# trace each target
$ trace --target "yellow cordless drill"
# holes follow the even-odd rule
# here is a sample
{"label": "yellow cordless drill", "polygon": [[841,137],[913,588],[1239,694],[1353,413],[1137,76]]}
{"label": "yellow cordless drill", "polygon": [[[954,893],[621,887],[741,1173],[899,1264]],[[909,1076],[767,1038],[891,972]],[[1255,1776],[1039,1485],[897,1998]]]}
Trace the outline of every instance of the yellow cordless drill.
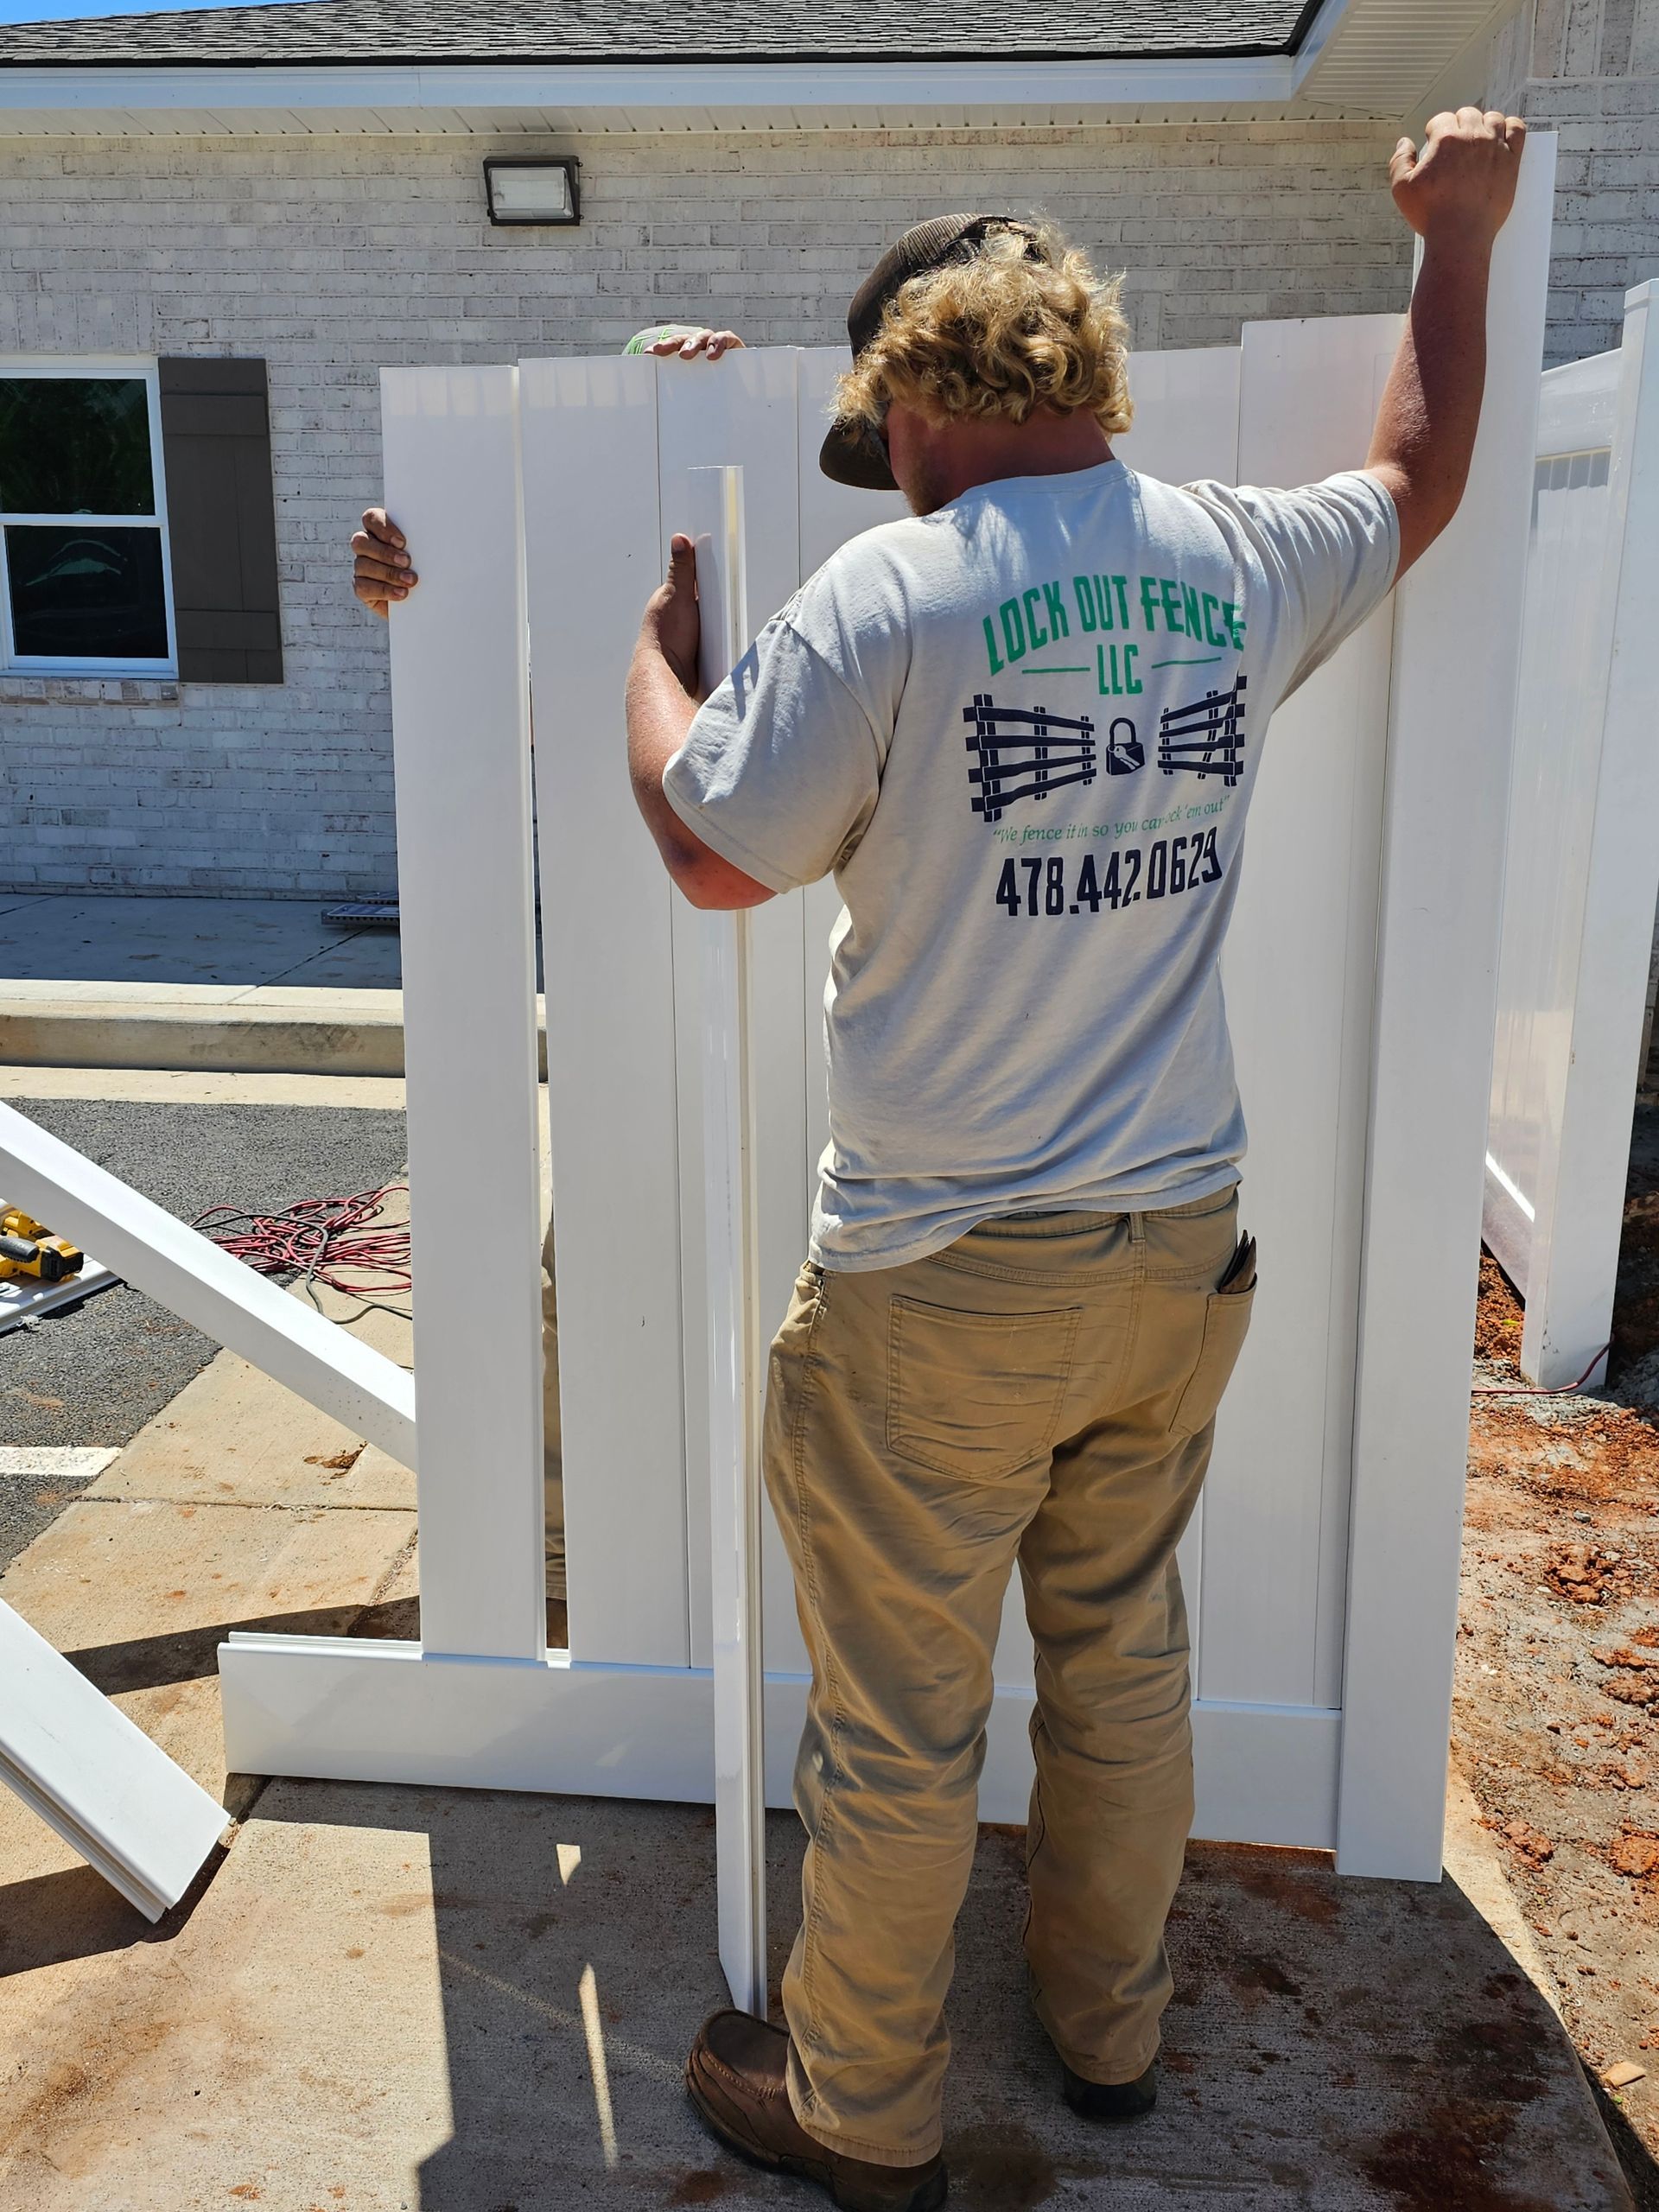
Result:
{"label": "yellow cordless drill", "polygon": [[18,1209],[0,1206],[0,1279],[32,1278],[48,1284],[62,1281],[79,1274],[84,1263],[84,1253],[67,1240],[50,1235],[45,1225]]}

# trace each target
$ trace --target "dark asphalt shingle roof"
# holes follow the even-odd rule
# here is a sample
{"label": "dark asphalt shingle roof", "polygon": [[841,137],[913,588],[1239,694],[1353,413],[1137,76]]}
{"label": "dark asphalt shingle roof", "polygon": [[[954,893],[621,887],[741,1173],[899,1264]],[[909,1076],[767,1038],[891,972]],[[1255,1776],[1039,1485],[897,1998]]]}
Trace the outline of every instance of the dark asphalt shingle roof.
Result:
{"label": "dark asphalt shingle roof", "polygon": [[1011,10],[1003,0],[841,0],[832,10],[814,0],[278,0],[272,4],[10,26],[0,30],[0,67],[212,66],[734,59],[1166,59],[1274,54],[1293,51],[1318,0],[1036,0]]}

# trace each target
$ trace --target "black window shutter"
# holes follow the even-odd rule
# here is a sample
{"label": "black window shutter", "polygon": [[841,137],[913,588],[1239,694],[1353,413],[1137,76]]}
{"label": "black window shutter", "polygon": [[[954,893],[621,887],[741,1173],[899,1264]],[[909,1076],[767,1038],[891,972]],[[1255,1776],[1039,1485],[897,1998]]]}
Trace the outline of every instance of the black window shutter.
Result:
{"label": "black window shutter", "polygon": [[160,398],[179,670],[181,679],[196,682],[278,683],[283,677],[265,362],[256,359],[166,357],[159,360]]}

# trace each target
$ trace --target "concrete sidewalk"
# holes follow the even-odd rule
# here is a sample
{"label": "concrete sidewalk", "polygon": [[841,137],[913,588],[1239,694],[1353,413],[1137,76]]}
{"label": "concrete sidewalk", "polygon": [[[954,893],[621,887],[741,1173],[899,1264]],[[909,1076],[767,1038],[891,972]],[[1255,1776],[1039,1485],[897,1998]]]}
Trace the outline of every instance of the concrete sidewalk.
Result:
{"label": "concrete sidewalk", "polygon": [[0,1063],[50,1067],[243,1071],[385,1078],[403,1074],[401,950],[397,931],[341,930],[322,923],[321,905],[294,900],[0,895]]}
{"label": "concrete sidewalk", "polygon": [[[0,2099],[0,2196],[18,2212],[173,2212],[242,2200],[278,2211],[447,2212],[822,2203],[816,2193],[750,2173],[705,2139],[684,2101],[679,2068],[700,2017],[725,2000],[715,1951],[713,1832],[702,1809],[284,1782],[264,1791],[194,1911],[128,1951],[72,1875],[57,1883],[83,1956],[32,1970],[53,1992],[12,2044],[17,2077]],[[1627,2202],[1551,2018],[1459,1892],[1338,1883],[1321,1866],[1274,1854],[1195,1848],[1172,1937],[1179,1986],[1158,2111],[1130,2131],[1091,2129],[1059,2102],[1055,2063],[1025,2003],[1017,1942],[1024,1899],[1020,1838],[985,1834],[960,1932],[946,2141],[956,2205],[969,2212],[1027,2212],[1043,2204],[1165,2212],[1228,2203],[1242,2211],[1587,2212]],[[792,1928],[800,1831],[780,1815],[768,1827],[772,1922]]]}
{"label": "concrete sidewalk", "polygon": [[234,989],[280,985],[309,988],[396,989],[401,983],[399,941],[396,931],[353,929],[323,923],[324,902],[258,899],[173,898],[130,895],[101,897],[0,893],[0,976],[58,983],[103,982],[209,985]]}
{"label": "concrete sidewalk", "polygon": [[278,900],[10,895],[0,899],[0,1062],[60,1067],[235,1070],[385,1077],[403,1072],[400,944],[396,931],[355,931],[323,924],[319,903]]}

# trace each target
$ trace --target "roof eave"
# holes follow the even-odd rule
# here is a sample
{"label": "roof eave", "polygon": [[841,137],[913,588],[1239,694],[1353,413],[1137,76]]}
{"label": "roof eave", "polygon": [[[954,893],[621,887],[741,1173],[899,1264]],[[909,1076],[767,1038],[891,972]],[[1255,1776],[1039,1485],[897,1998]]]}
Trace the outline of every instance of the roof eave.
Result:
{"label": "roof eave", "polygon": [[777,115],[884,115],[895,107],[915,111],[1057,111],[1281,107],[1293,97],[1293,58],[1286,54],[1126,60],[1048,54],[1039,60],[904,58],[747,61],[728,58],[543,63],[340,64],[276,62],[232,67],[112,64],[87,67],[0,65],[0,110],[16,131],[23,113],[213,111],[248,117],[308,109],[391,111],[418,117],[423,111],[549,110],[605,117],[608,129],[628,130],[631,112],[719,110],[767,128]]}

